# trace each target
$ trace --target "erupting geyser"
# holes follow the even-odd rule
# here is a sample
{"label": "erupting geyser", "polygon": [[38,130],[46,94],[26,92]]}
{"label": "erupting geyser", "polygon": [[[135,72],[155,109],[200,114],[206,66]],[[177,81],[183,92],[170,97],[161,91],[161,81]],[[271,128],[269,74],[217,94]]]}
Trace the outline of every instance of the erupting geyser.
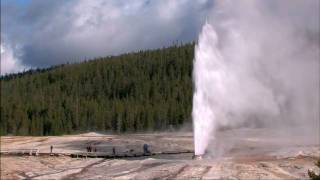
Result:
{"label": "erupting geyser", "polygon": [[215,127],[213,121],[215,121],[216,116],[215,115],[211,108],[210,97],[214,91],[210,85],[213,82],[218,82],[222,80],[223,73],[222,75],[220,71],[217,71],[217,66],[219,66],[219,62],[221,57],[218,50],[211,47],[217,46],[218,38],[213,28],[210,24],[206,23],[204,26],[199,38],[199,42],[197,46],[195,51],[194,72],[195,91],[193,99],[193,110],[192,114],[194,126],[194,133],[195,155],[196,157],[200,157],[204,154],[209,142],[210,136],[212,131]]}
{"label": "erupting geyser", "polygon": [[[195,57],[193,67],[194,90],[192,116],[193,120],[195,157],[201,157],[208,152],[216,155],[219,147],[210,147],[218,145],[216,131],[222,127],[270,128],[279,130],[281,132],[293,133],[303,136],[303,132],[307,129],[316,134],[306,137],[319,140],[320,89],[319,72],[320,56],[319,49],[319,15],[319,1],[259,1],[227,1],[216,1],[213,13],[203,27],[195,49]],[[293,127],[300,129],[292,132],[288,130]],[[310,17],[315,18],[309,21]]]}

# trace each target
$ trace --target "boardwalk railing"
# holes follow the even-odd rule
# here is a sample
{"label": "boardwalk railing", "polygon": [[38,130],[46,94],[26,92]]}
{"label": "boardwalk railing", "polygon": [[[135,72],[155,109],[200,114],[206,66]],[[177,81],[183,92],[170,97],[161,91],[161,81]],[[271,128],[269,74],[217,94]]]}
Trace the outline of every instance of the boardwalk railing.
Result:
{"label": "boardwalk railing", "polygon": [[105,159],[112,158],[122,158],[137,157],[150,156],[161,155],[180,154],[189,153],[193,153],[195,152],[189,150],[171,151],[158,152],[142,153],[143,152],[130,153],[126,152],[113,154],[112,153],[104,152],[85,152],[65,153],[49,153],[41,152],[40,153],[38,149],[15,149],[11,150],[1,150],[1,155],[18,156],[23,156],[27,155],[32,156],[32,155],[37,156],[69,156],[73,158],[107,158]]}
{"label": "boardwalk railing", "polygon": [[31,155],[38,156],[39,154],[39,150],[37,149],[13,149],[9,150],[1,150],[1,155],[28,155],[33,156]]}

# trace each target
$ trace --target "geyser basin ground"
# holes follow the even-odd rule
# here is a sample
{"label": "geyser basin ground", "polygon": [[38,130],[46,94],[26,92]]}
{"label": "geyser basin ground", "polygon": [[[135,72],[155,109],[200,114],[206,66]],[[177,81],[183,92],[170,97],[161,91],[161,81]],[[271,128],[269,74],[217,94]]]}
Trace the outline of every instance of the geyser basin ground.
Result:
{"label": "geyser basin ground", "polygon": [[[33,157],[26,156],[22,157],[12,156],[1,156],[1,179],[24,178],[29,178],[31,177],[43,179],[58,178],[74,178],[85,179],[90,178],[97,179],[100,177],[111,177],[117,179],[126,179],[133,178],[137,179],[164,178],[179,178],[181,179],[202,177],[206,179],[232,178],[233,177],[241,179],[274,179],[307,178],[307,169],[316,169],[314,163],[316,159],[320,155],[319,145],[311,141],[307,141],[303,138],[296,135],[281,137],[281,133],[263,129],[238,129],[219,132],[217,136],[221,139],[219,146],[224,149],[213,148],[213,144],[209,145],[208,157],[200,161],[196,161],[192,159],[193,153],[185,154],[137,158],[117,159],[103,159],[97,158],[79,159],[67,157]],[[92,133],[79,135],[39,137],[1,137],[1,150],[7,149],[38,148],[44,152],[49,152],[49,145],[54,145],[54,151],[69,152],[85,151],[86,145],[90,143],[96,145],[100,151],[104,150],[108,151],[108,148],[114,146],[118,147],[120,151],[126,151],[133,148],[137,151],[142,151],[142,145],[146,143],[150,144],[151,151],[193,150],[193,144],[192,133],[171,133],[149,134],[117,135],[107,135]],[[291,138],[294,142],[290,141]]]}

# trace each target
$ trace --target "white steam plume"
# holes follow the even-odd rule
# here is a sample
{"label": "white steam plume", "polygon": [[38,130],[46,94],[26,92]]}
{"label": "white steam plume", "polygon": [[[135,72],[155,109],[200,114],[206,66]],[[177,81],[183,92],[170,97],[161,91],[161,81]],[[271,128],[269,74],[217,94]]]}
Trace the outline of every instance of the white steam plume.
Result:
{"label": "white steam plume", "polygon": [[209,22],[204,25],[195,49],[194,72],[194,78],[195,90],[193,100],[193,112],[192,112],[194,128],[195,154],[199,155],[204,154],[217,129],[221,127],[235,127],[239,126],[268,127],[309,126],[314,136],[318,136],[319,130],[319,64],[320,60],[319,45],[319,1],[315,0],[303,1],[292,0],[288,1],[264,1],[260,0],[254,1],[243,1],[216,1],[215,8]]}
{"label": "white steam plume", "polygon": [[0,72],[1,72],[0,75],[11,74],[9,73],[14,73],[28,69],[28,67],[22,64],[20,60],[15,54],[12,48],[4,43],[1,43],[0,47],[1,49],[1,62],[0,67],[1,65]]}

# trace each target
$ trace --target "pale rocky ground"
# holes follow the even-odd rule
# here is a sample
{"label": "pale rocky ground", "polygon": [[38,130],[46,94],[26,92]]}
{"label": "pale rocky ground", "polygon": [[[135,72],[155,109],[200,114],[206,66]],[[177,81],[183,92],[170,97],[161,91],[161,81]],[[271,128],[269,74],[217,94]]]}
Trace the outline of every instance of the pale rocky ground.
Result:
{"label": "pale rocky ground", "polygon": [[[320,171],[314,164],[320,156],[319,140],[317,136],[311,138],[297,133],[291,136],[283,136],[288,132],[268,132],[262,129],[253,130],[249,129],[240,129],[238,130],[227,130],[217,134],[215,143],[211,144],[204,160],[192,160],[193,153],[187,153],[175,155],[163,155],[117,159],[87,158],[73,158],[66,156],[55,157],[51,156],[1,156],[1,179],[96,179],[152,179],[156,178],[165,179],[276,179],[308,179],[307,170]],[[110,135],[91,133],[77,135],[37,137],[19,137],[7,136],[1,137],[1,151],[6,150],[36,148],[41,152],[50,152],[50,145],[54,145],[54,152],[65,153],[84,152],[87,145],[91,144],[97,147],[98,152],[111,153],[112,147],[116,147],[118,153],[128,152],[131,148],[134,152],[142,152],[143,143],[149,144],[152,152],[175,151],[193,150],[193,142],[192,133],[182,132],[168,133],[140,134]]]}

